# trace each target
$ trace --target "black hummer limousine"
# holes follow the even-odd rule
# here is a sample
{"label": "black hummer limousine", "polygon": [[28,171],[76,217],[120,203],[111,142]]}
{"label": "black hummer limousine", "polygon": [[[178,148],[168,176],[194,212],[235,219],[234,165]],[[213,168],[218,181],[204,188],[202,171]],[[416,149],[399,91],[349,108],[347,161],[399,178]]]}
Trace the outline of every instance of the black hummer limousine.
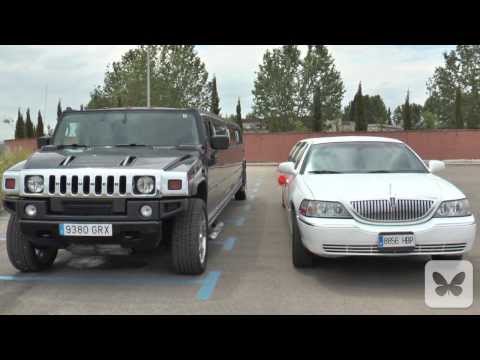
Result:
{"label": "black hummer limousine", "polygon": [[135,251],[155,249],[162,241],[171,241],[172,263],[174,271],[183,274],[199,274],[205,271],[207,260],[207,238],[214,221],[233,197],[238,200],[246,200],[246,167],[242,134],[239,127],[214,115],[190,109],[150,108],[120,108],[82,111],[67,110],[63,113],[52,136],[38,139],[39,151],[4,172],[2,184],[5,193],[4,206],[11,214],[7,234],[7,250],[10,261],[20,271],[40,271],[53,265],[59,248],[69,249],[74,246],[118,245]]}

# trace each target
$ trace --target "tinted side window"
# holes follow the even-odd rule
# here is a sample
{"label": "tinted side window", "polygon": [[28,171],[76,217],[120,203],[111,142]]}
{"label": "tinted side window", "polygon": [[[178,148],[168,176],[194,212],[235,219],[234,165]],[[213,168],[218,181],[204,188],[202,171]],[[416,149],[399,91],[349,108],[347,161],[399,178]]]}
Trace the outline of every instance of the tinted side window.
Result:
{"label": "tinted side window", "polygon": [[300,143],[296,143],[292,148],[289,154],[289,156],[287,160],[289,161],[293,161],[293,156],[296,150]]}
{"label": "tinted side window", "polygon": [[235,137],[237,144],[242,144],[243,140],[242,142],[242,137],[239,130],[235,130]]}
{"label": "tinted side window", "polygon": [[297,169],[300,163],[300,159],[301,160],[304,153],[307,148],[307,144],[305,142],[300,149],[297,156],[296,155],[295,165],[295,169]]}
{"label": "tinted side window", "polygon": [[218,136],[219,135],[225,135],[230,137],[230,134],[227,126],[223,123],[215,119],[213,119],[212,124],[213,122],[213,126],[214,134]]}
{"label": "tinted side window", "polygon": [[305,143],[303,142],[301,142],[297,148],[292,156],[292,160],[290,161],[296,162],[297,160],[298,155],[303,147],[304,147]]}
{"label": "tinted side window", "polygon": [[210,122],[210,120],[206,117],[202,116],[202,120],[204,125],[207,136],[210,137],[212,136],[212,128]]}

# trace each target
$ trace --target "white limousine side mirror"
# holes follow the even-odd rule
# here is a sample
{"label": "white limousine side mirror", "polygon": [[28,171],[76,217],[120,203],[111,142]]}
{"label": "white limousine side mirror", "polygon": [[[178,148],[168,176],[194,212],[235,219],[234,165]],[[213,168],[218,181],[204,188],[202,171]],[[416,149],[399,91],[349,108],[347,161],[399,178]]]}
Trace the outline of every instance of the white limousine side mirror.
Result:
{"label": "white limousine side mirror", "polygon": [[296,174],[296,170],[294,168],[294,163],[292,162],[282,162],[284,163],[280,163],[278,167],[278,171],[281,173],[290,175],[294,175]]}
{"label": "white limousine side mirror", "polygon": [[445,169],[445,163],[442,161],[434,160],[430,160],[429,163],[429,168],[430,172],[435,173]]}

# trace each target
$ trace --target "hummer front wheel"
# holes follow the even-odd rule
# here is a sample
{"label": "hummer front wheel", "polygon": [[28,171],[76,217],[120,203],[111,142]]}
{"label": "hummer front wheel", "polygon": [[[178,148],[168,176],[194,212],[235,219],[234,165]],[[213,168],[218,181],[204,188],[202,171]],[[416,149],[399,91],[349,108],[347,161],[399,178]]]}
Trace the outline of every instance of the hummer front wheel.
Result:
{"label": "hummer front wheel", "polygon": [[13,214],[9,220],[6,239],[7,251],[8,256],[11,263],[15,268],[23,272],[36,272],[44,270],[52,266],[56,258],[58,251],[56,248],[35,248],[31,242],[29,237],[22,233],[20,229],[17,217]]}
{"label": "hummer front wheel", "polygon": [[207,248],[208,224],[205,203],[202,199],[192,198],[189,202],[188,207],[184,213],[176,218],[173,226],[171,246],[173,267],[175,272],[179,274],[197,275],[201,274],[205,271],[207,263]]}

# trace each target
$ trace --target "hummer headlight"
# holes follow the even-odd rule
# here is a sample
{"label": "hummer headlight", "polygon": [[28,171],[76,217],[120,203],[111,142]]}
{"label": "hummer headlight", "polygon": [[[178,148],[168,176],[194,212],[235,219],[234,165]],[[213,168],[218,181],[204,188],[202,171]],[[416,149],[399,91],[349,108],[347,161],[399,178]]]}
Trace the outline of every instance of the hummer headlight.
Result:
{"label": "hummer headlight", "polygon": [[137,192],[141,193],[142,194],[150,194],[154,192],[155,182],[154,178],[150,176],[141,176],[136,178],[135,185]]}
{"label": "hummer headlight", "polygon": [[42,193],[44,189],[44,180],[43,176],[35,175],[31,176],[27,176],[25,181],[26,185],[27,192],[32,193]]}

